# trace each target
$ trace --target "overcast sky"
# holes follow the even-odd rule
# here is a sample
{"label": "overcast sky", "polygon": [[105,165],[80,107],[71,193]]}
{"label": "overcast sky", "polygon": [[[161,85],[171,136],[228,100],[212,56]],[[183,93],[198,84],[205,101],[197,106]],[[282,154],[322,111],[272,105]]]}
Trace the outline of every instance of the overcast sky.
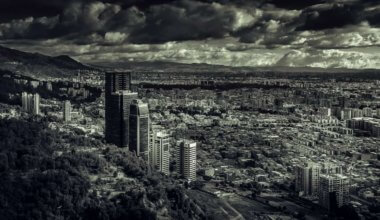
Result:
{"label": "overcast sky", "polygon": [[221,64],[231,66],[284,66],[338,68],[380,68],[380,0],[219,0],[179,0],[105,0],[99,1],[83,0],[0,0],[0,44],[16,49],[53,55],[67,54],[83,62],[106,61],[172,61],[186,63],[198,63]]}

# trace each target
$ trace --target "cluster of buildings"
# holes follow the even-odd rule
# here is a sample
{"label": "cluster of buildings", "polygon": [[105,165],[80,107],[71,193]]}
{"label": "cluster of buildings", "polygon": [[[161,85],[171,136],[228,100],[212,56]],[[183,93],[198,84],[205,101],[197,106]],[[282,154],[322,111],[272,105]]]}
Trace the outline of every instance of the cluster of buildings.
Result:
{"label": "cluster of buildings", "polygon": [[[196,88],[188,90],[175,87],[171,89],[149,88],[141,89],[142,96],[149,105],[153,120],[158,121],[178,139],[183,135],[187,135],[190,139],[196,140],[199,145],[197,162],[199,167],[199,179],[204,178],[208,186],[221,182],[226,184],[222,190],[231,188],[239,193],[249,193],[244,186],[264,187],[266,194],[270,191],[275,192],[277,184],[287,189],[286,193],[293,192],[293,184],[298,181],[297,192],[314,203],[318,203],[333,213],[335,209],[347,204],[363,211],[368,203],[361,201],[361,192],[373,201],[379,198],[377,193],[380,170],[378,147],[380,143],[373,131],[376,127],[380,103],[379,98],[368,96],[366,90],[373,88],[373,83],[364,82],[357,86],[342,82],[313,82],[296,84],[291,81],[289,85],[279,84],[290,88],[279,88],[275,86],[269,90],[261,88],[208,89]],[[318,164],[308,171],[303,171],[313,174],[304,174],[305,178],[295,175],[296,165],[312,160]],[[352,121],[364,120],[371,121],[372,125],[363,123],[354,127],[346,125]],[[333,163],[337,170],[325,168],[325,161]],[[301,189],[301,181],[306,186],[310,180],[315,186]],[[358,163],[347,175],[347,170],[353,162]],[[334,87],[342,87],[333,92]],[[353,198],[352,194],[360,197]]]}
{"label": "cluster of buildings", "polygon": [[43,88],[49,91],[53,91],[53,87],[51,82],[49,81],[39,81],[35,80],[19,79],[14,79],[14,82],[21,85],[25,85],[30,87],[31,88],[35,89],[39,88]]}
{"label": "cluster of buildings", "polygon": [[346,121],[346,123],[347,127],[352,129],[360,131],[364,131],[368,133],[368,135],[375,137],[380,137],[380,120],[378,119],[367,117],[359,117],[357,118],[353,118],[349,120]]}
{"label": "cluster of buildings", "polygon": [[[50,100],[49,114],[64,118],[65,124],[57,123],[59,129],[86,128],[85,133],[89,135],[96,133],[97,138],[101,138],[104,131],[106,142],[128,149],[147,162],[153,168],[166,174],[179,173],[185,180],[203,180],[207,189],[224,192],[229,191],[248,196],[252,195],[252,189],[257,190],[259,199],[264,200],[284,194],[282,201],[294,196],[294,187],[298,195],[333,212],[340,207],[348,204],[363,212],[370,202],[380,201],[379,177],[380,173],[379,151],[380,95],[377,91],[378,83],[368,82],[357,83],[320,81],[312,79],[304,80],[285,80],[251,79],[249,83],[261,86],[226,89],[213,89],[221,83],[216,80],[195,79],[188,80],[187,76],[180,77],[167,75],[168,81],[163,80],[160,74],[143,74],[143,79],[135,79],[134,84],[130,73],[106,73],[105,92],[93,102],[83,102],[77,112],[73,111],[70,101],[58,102]],[[195,87],[172,87],[167,85],[195,85]],[[87,132],[94,127],[97,132]],[[151,86],[144,84],[151,82]],[[103,82],[93,84],[101,85]]]}
{"label": "cluster of buildings", "polygon": [[[105,92],[105,138],[108,143],[114,144],[120,147],[127,148],[131,151],[148,162],[155,169],[166,174],[170,174],[170,137],[166,130],[161,127],[150,122],[150,118],[148,105],[138,98],[138,93],[132,91],[131,83],[132,78],[130,73],[125,73],[116,72],[112,73],[106,73]],[[185,140],[181,145],[175,160],[178,167],[177,171],[185,178],[189,180],[196,180],[196,144]]]}
{"label": "cluster of buildings", "polygon": [[319,204],[324,207],[328,210],[334,210],[348,204],[349,200],[349,189],[350,185],[348,177],[342,174],[342,167],[335,164],[329,163],[322,163],[322,164],[310,162],[305,164],[301,164],[295,167],[295,190],[301,195],[305,196],[318,197]]}
{"label": "cluster of buildings", "polygon": [[[26,92],[22,92],[21,94],[22,110],[30,114],[39,115],[41,114],[40,107],[40,95],[37,93],[33,94],[29,94]],[[71,121],[72,108],[71,104],[69,100],[65,100],[67,101],[64,101],[62,106],[63,112],[63,119],[66,123],[67,122]]]}
{"label": "cluster of buildings", "polygon": [[25,92],[22,92],[21,97],[22,107],[23,111],[27,112],[31,114],[38,115],[40,114],[40,98],[39,94],[29,94]]}

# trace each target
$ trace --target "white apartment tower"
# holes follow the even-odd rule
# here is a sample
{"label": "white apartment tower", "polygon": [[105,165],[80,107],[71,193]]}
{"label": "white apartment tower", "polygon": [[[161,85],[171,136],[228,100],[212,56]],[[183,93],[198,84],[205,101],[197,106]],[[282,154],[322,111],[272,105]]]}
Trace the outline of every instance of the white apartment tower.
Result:
{"label": "white apartment tower", "polygon": [[22,92],[22,98],[21,96],[22,106],[22,110],[24,111],[28,111],[29,107],[28,106],[28,93],[26,92]]}
{"label": "white apartment tower", "polygon": [[70,101],[66,100],[63,105],[63,118],[65,122],[71,121],[71,105]]}
{"label": "white apartment tower", "polygon": [[34,94],[33,97],[33,108],[32,113],[36,115],[39,115],[40,113],[40,98],[39,94]]}
{"label": "white apartment tower", "polygon": [[170,146],[170,139],[169,135],[161,131],[153,130],[151,134],[152,134],[150,140],[151,141],[149,153],[150,154],[149,158],[149,162],[151,166],[155,169],[168,175],[170,172],[169,167],[170,163],[169,165],[170,152],[169,154]]}
{"label": "white apartment tower", "polygon": [[188,140],[184,140],[180,145],[178,150],[177,153],[177,172],[181,175],[186,179],[190,181],[192,181],[196,180],[196,143]]}

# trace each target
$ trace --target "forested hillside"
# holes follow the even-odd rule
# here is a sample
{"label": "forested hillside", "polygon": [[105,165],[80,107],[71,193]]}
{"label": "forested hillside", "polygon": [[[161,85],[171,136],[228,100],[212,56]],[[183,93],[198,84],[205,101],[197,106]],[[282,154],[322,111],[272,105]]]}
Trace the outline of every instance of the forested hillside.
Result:
{"label": "forested hillside", "polygon": [[[201,205],[187,197],[186,190],[172,179],[150,170],[146,163],[129,152],[112,146],[105,146],[101,141],[76,135],[62,133],[49,128],[47,119],[36,117],[19,120],[13,119],[0,119],[0,215],[2,219],[92,219],[155,219],[159,218],[186,219],[192,218],[199,219],[207,219],[205,204]],[[121,173],[124,178],[117,178]],[[128,185],[124,180],[130,181]]]}

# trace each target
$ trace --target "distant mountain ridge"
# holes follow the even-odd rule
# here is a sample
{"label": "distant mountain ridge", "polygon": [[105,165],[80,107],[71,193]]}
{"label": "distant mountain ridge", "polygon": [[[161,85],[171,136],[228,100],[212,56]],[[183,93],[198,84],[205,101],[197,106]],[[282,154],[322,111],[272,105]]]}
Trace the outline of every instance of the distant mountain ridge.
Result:
{"label": "distant mountain ridge", "polygon": [[11,71],[11,72],[39,79],[48,77],[55,78],[69,78],[77,75],[78,71],[89,70],[93,70],[101,72],[106,71],[123,71],[146,72],[166,72],[175,74],[177,72],[201,73],[212,72],[237,73],[241,72],[246,73],[258,72],[263,74],[272,73],[282,74],[283,73],[310,73],[319,74],[350,73],[354,74],[361,73],[379,73],[380,71],[375,69],[353,69],[335,68],[331,69],[304,67],[282,67],[278,66],[272,67],[250,67],[244,66],[238,67],[219,65],[214,65],[203,63],[195,63],[191,64],[174,62],[160,61],[128,61],[100,62],[94,61],[88,64],[84,64],[66,55],[62,55],[54,57],[45,55],[38,53],[30,53],[8,48],[0,45],[0,69]]}
{"label": "distant mountain ridge", "polygon": [[49,56],[37,53],[30,53],[8,48],[0,45],[0,68],[24,75],[33,76],[37,78],[44,77],[69,77],[76,73],[79,70],[86,70],[95,69],[92,67],[90,67],[79,62],[66,55],[62,55],[54,57]]}
{"label": "distant mountain ridge", "polygon": [[140,72],[138,71],[157,72],[225,72],[259,72],[266,73],[270,72],[285,73],[297,73],[301,72],[310,73],[349,73],[372,72],[380,72],[379,70],[373,69],[366,69],[362,70],[356,69],[334,68],[325,69],[327,68],[302,67],[283,67],[279,66],[269,67],[259,67],[237,66],[231,66],[217,65],[202,63],[194,63],[190,64],[186,63],[181,63],[162,61],[128,61],[124,62],[94,62],[89,65],[99,68],[111,70],[126,71],[133,71]]}

